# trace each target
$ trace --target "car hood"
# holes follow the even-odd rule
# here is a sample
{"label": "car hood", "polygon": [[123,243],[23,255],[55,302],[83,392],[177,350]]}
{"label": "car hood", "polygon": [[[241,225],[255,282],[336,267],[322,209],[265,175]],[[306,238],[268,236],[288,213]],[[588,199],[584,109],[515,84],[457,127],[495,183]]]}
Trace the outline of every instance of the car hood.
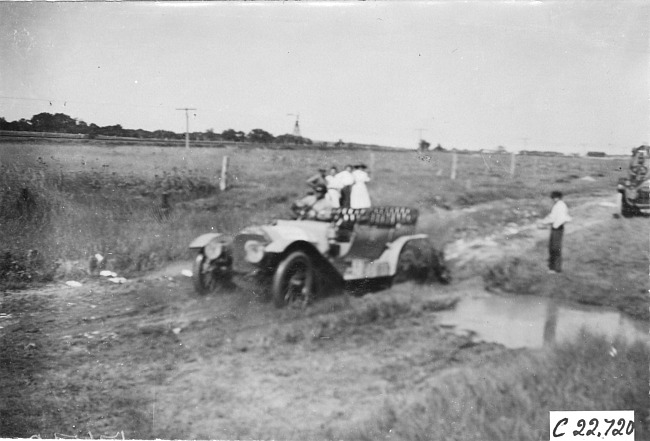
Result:
{"label": "car hood", "polygon": [[292,243],[299,241],[305,241],[311,243],[322,253],[326,252],[329,248],[327,236],[328,231],[331,227],[330,223],[321,221],[301,220],[279,220],[273,225],[263,226],[262,228],[271,240],[271,243],[267,245],[266,250],[269,252],[281,252]]}

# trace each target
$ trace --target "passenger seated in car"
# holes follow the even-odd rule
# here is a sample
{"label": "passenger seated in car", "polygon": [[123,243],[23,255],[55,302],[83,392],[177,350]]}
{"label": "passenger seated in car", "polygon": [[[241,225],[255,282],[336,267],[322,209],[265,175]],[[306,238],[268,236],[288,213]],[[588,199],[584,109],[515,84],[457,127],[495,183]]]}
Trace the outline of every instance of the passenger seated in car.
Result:
{"label": "passenger seated in car", "polygon": [[327,221],[331,220],[334,207],[330,201],[325,196],[328,189],[323,185],[316,185],[314,188],[314,194],[305,197],[293,203],[292,210],[297,219],[307,219]]}

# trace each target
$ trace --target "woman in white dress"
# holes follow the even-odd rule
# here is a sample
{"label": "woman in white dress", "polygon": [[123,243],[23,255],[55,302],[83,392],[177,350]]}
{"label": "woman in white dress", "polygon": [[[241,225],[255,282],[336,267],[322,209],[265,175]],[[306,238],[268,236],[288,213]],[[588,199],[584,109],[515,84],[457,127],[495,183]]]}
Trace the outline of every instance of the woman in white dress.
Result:
{"label": "woman in white dress", "polygon": [[339,181],[336,177],[338,171],[336,167],[332,166],[329,173],[325,178],[327,188],[327,192],[325,198],[332,204],[333,208],[340,208],[341,186]]}
{"label": "woman in white dress", "polygon": [[350,207],[358,209],[371,207],[371,202],[366,183],[370,181],[370,177],[366,171],[366,166],[362,164],[356,166],[352,174],[354,178],[354,183],[352,186],[350,199]]}

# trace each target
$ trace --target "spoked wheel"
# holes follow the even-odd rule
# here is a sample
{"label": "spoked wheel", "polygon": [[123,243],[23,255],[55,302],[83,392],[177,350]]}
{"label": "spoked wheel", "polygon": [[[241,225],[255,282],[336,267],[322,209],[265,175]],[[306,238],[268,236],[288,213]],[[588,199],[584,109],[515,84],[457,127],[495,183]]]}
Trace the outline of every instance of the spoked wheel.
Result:
{"label": "spoked wheel", "polygon": [[194,288],[197,293],[202,296],[214,291],[219,281],[219,279],[216,268],[212,265],[204,254],[200,252],[194,261],[192,275]]}
{"label": "spoked wheel", "polygon": [[292,253],[280,263],[273,277],[273,299],[276,307],[281,308],[287,305],[295,305],[306,306],[311,299],[313,291],[314,273],[313,263],[308,255],[300,250]]}

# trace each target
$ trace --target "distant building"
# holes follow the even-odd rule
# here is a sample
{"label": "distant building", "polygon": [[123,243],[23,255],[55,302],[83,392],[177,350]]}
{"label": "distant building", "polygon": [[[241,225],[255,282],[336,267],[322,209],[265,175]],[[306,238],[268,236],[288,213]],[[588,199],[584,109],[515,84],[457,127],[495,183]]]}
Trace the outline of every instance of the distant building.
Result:
{"label": "distant building", "polygon": [[591,152],[587,152],[587,156],[590,157],[606,157],[606,153],[602,152],[595,152],[589,151]]}

